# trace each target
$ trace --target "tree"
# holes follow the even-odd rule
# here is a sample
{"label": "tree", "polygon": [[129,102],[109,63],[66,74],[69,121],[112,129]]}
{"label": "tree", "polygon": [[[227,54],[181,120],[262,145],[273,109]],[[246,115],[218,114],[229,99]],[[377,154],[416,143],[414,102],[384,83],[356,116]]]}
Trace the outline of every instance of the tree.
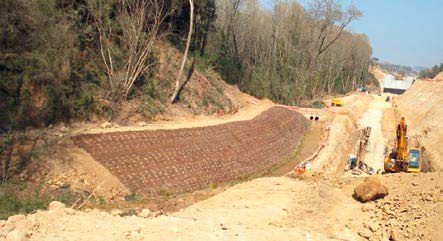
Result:
{"label": "tree", "polygon": [[98,38],[99,50],[103,63],[105,67],[112,96],[114,99],[127,98],[135,81],[151,67],[154,62],[152,58],[155,43],[158,38],[160,27],[165,17],[163,0],[135,0],[131,1],[123,0],[119,0],[114,3],[101,0],[88,0],[89,9],[94,19],[94,23],[98,33]]}
{"label": "tree", "polygon": [[[179,70],[175,83],[175,87],[174,92],[170,99],[171,103],[175,102],[179,93],[182,88],[180,85],[180,81],[183,74],[183,73],[187,58],[193,30],[193,19],[194,9],[193,0],[189,0],[190,7],[190,11],[189,30],[186,45],[184,54],[180,69]],[[183,85],[187,83],[185,81]],[[194,62],[192,65],[194,66]]]}

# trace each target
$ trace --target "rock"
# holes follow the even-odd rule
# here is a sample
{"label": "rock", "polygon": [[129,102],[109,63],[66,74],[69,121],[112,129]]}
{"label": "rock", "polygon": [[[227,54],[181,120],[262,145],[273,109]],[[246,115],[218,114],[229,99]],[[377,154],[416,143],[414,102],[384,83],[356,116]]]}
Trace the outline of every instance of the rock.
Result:
{"label": "rock", "polygon": [[143,122],[139,122],[136,124],[140,127],[143,127],[149,125],[147,123],[142,121]]}
{"label": "rock", "polygon": [[24,241],[28,240],[28,239],[25,234],[25,233],[19,230],[14,230],[10,232],[9,232],[6,237],[5,241]]}
{"label": "rock", "polygon": [[392,241],[398,240],[399,235],[398,234],[395,230],[391,230],[389,234],[389,240]]}
{"label": "rock", "polygon": [[378,230],[378,226],[377,223],[371,222],[369,223],[364,223],[363,225],[372,232],[376,232]]}
{"label": "rock", "polygon": [[86,208],[83,212],[87,213],[91,213],[93,210],[89,208]]}
{"label": "rock", "polygon": [[70,129],[66,127],[62,127],[61,129],[60,127],[60,132],[65,133],[67,133],[69,130]]}
{"label": "rock", "polygon": [[365,205],[361,207],[361,211],[363,212],[367,212],[371,210],[371,208],[369,206]]}
{"label": "rock", "polygon": [[52,201],[49,205],[49,210],[58,210],[66,208],[66,205],[61,202],[57,201]]}
{"label": "rock", "polygon": [[17,214],[19,215],[10,216],[8,219],[9,222],[11,222],[15,223],[20,222],[20,221],[25,219],[25,216],[21,214]]}
{"label": "rock", "polygon": [[415,182],[412,182],[413,187],[414,186],[418,186],[419,184]]}
{"label": "rock", "polygon": [[140,217],[147,218],[151,216],[151,212],[150,210],[145,208],[146,209],[144,209],[140,212],[139,212],[137,216]]}
{"label": "rock", "polygon": [[66,208],[65,211],[66,214],[71,215],[75,214],[75,210],[71,208]]}
{"label": "rock", "polygon": [[113,125],[109,122],[107,121],[103,123],[102,122],[101,127],[102,129],[111,128],[112,126]]}
{"label": "rock", "polygon": [[362,202],[366,202],[376,200],[380,198],[382,198],[388,195],[388,188],[383,184],[375,177],[366,177],[363,183],[359,184],[354,190],[354,197],[358,200]]}
{"label": "rock", "polygon": [[360,231],[359,230],[358,235],[364,238],[369,239],[371,238],[372,234],[369,230],[365,229],[364,229]]}
{"label": "rock", "polygon": [[121,210],[117,209],[113,209],[112,211],[111,209],[111,215],[114,216],[122,216],[124,212]]}

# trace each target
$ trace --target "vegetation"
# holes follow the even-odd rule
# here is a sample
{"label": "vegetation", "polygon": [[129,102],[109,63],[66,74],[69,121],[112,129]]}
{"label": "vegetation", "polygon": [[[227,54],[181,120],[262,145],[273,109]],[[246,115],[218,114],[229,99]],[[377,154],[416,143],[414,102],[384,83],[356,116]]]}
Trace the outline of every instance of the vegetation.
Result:
{"label": "vegetation", "polygon": [[31,213],[32,212],[39,209],[46,209],[51,201],[60,201],[68,205],[73,204],[80,196],[73,194],[67,190],[59,190],[58,193],[49,194],[42,191],[41,187],[33,188],[28,187],[24,184],[19,185],[12,183],[7,183],[3,182],[0,186],[0,220],[5,219],[11,215]]}
{"label": "vegetation", "polygon": [[317,0],[311,1],[311,6],[307,11],[297,3],[290,1],[276,1],[273,11],[260,8],[258,1],[248,0],[222,0],[217,7],[216,32],[211,39],[211,52],[216,53],[215,60],[216,66],[226,81],[239,85],[241,89],[259,97],[265,97],[284,104],[297,104],[304,99],[314,99],[327,94],[344,93],[363,85],[369,80],[368,69],[372,52],[367,37],[363,35],[353,34],[345,30],[348,25],[360,17],[361,13],[352,6],[344,11],[337,1],[327,0]]}
{"label": "vegetation", "polygon": [[441,65],[436,65],[431,68],[423,69],[425,70],[420,71],[419,77],[422,78],[433,78],[441,72],[443,72],[443,63],[439,64]]}
{"label": "vegetation", "polygon": [[[190,27],[190,3],[184,0],[6,0],[0,2],[0,110],[0,133],[31,127],[40,127],[59,122],[67,123],[72,120],[87,120],[96,116],[110,118],[123,109],[124,104],[137,99],[140,106],[139,112],[161,113],[174,92],[174,84],[157,80],[155,74],[158,70],[161,41],[167,40],[180,51],[184,51],[188,33],[192,34],[189,46],[189,56],[193,63],[187,74],[183,74],[187,79],[179,89],[186,91],[186,84],[194,69],[204,73],[215,70],[229,83],[238,85],[240,89],[258,97],[265,97],[284,104],[297,104],[303,100],[315,99],[324,95],[347,92],[370,81],[368,70],[372,50],[366,36],[347,32],[346,27],[361,16],[360,12],[352,7],[344,11],[337,0],[313,0],[309,9],[305,9],[293,1],[277,1],[273,10],[262,9],[257,0],[194,0],[193,23]],[[202,105],[210,103],[221,106],[222,100],[218,91],[208,91],[218,96],[205,96],[199,101]],[[186,102],[185,98],[178,98],[176,102]],[[170,72],[171,79],[178,75]]]}
{"label": "vegetation", "polygon": [[379,64],[381,68],[387,72],[392,73],[398,73],[404,76],[416,76],[418,72],[411,67],[409,66],[398,65],[389,63],[381,63]]}

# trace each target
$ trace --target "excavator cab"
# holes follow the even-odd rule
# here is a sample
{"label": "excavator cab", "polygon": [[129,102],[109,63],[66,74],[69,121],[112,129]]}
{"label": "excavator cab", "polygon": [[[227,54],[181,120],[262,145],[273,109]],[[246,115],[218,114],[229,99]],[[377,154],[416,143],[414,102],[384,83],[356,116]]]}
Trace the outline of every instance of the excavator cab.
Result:
{"label": "excavator cab", "polygon": [[409,149],[408,157],[408,161],[407,172],[414,173],[419,173],[421,170],[420,164],[421,160],[421,151],[418,149],[411,149],[413,148]]}

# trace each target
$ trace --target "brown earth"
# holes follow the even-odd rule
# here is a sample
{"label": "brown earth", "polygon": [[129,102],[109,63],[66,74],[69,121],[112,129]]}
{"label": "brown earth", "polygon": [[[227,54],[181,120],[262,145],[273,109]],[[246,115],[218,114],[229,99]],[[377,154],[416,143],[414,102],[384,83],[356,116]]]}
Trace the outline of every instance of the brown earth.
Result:
{"label": "brown earth", "polygon": [[443,72],[440,72],[440,73],[436,75],[433,79],[436,80],[443,80]]}
{"label": "brown earth", "polygon": [[[331,240],[442,240],[443,203],[442,172],[413,174],[400,173],[377,176],[389,191],[389,195],[373,202],[361,203],[353,198],[355,187],[364,181],[363,177],[337,175],[356,141],[353,134],[357,132],[357,121],[364,115],[366,107],[380,104],[380,99],[369,96],[349,96],[343,108],[333,108],[325,110],[328,114],[330,122],[325,127],[328,136],[325,147],[313,164],[313,172],[296,179],[285,177],[269,177],[256,179],[223,189],[212,190],[215,195],[176,212],[161,216],[152,215],[148,218],[129,216],[123,217],[96,210],[75,211],[68,209],[41,211],[31,215],[10,217],[6,222],[0,222],[0,240],[13,232],[21,234],[31,240],[155,240],[163,239],[174,240]],[[384,109],[380,128],[385,139],[395,131],[392,109]],[[428,143],[425,138],[434,138],[434,135],[422,136],[421,142]],[[335,114],[328,112],[337,109],[348,114]],[[410,126],[409,130],[415,133],[414,127]],[[418,97],[424,93],[415,93]]]}
{"label": "brown earth", "polygon": [[187,192],[213,185],[220,185],[224,183],[266,171],[281,162],[283,158],[290,156],[295,150],[307,128],[307,120],[299,113],[280,107],[273,107],[249,121],[232,122],[220,125],[188,129],[122,132],[97,134],[86,134],[73,137],[76,143],[85,149],[100,163],[104,166],[126,186],[133,192],[146,194],[167,192],[172,193],[178,193]]}
{"label": "brown earth", "polygon": [[268,175],[273,176],[282,176],[294,170],[294,167],[298,165],[302,161],[312,156],[316,152],[319,147],[319,144],[322,143],[322,139],[324,130],[325,120],[316,121],[312,119],[310,125],[304,136],[298,149],[296,154],[288,160],[286,164],[284,164],[280,167],[273,171]]}
{"label": "brown earth", "polygon": [[402,116],[406,118],[406,122],[408,125],[408,131],[410,135],[416,137],[422,146],[426,149],[425,154],[428,158],[432,160],[431,165],[432,169],[436,171],[443,171],[443,150],[441,147],[441,143],[443,143],[443,123],[442,119],[443,115],[443,110],[442,106],[443,100],[443,82],[434,82],[417,80],[414,85],[402,95],[394,98],[394,104],[397,108],[396,111]]}

